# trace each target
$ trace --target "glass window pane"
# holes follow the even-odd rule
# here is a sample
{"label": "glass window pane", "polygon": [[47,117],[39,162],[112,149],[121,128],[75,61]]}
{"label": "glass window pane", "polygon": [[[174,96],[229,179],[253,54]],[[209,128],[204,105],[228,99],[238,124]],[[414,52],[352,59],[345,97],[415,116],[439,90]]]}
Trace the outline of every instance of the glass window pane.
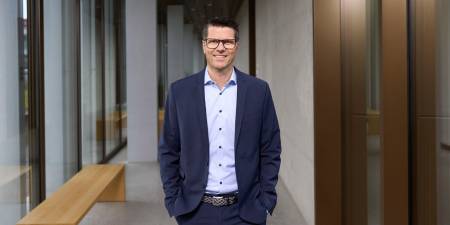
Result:
{"label": "glass window pane", "polygon": [[437,43],[436,47],[437,51],[437,94],[436,98],[437,104],[437,116],[438,120],[436,120],[437,126],[437,135],[436,139],[438,148],[437,156],[438,160],[437,171],[437,181],[438,185],[437,190],[438,225],[450,224],[450,141],[450,20],[450,2],[447,0],[437,0],[437,7],[436,19],[437,23]]}
{"label": "glass window pane", "polygon": [[102,94],[103,90],[102,85],[102,74],[101,37],[101,11],[96,10],[100,1],[92,0],[82,0],[80,3],[80,21],[81,67],[81,130],[82,159],[83,165],[94,164],[102,160],[104,131],[103,128],[102,117],[103,113],[102,108]]}
{"label": "glass window pane", "polygon": [[28,211],[33,203],[31,193],[38,190],[31,181],[31,175],[29,131],[29,126],[28,122],[30,114],[30,105],[28,101],[29,92],[28,79],[28,31],[27,8],[26,1],[18,0],[20,1],[0,1],[0,147],[0,220],[1,224],[15,224]]}
{"label": "glass window pane", "polygon": [[118,147],[120,140],[121,115],[120,114],[117,88],[118,74],[117,67],[118,63],[117,56],[117,26],[116,20],[118,20],[117,7],[116,1],[104,1],[104,36],[105,44],[104,42],[105,72],[105,104],[106,116],[105,120],[106,130],[106,135],[105,139],[106,143],[106,155],[110,154],[114,149]]}
{"label": "glass window pane", "polygon": [[77,171],[78,167],[77,114],[78,110],[77,105],[77,66],[77,19],[76,0],[62,1],[44,0],[44,43],[45,49],[44,53],[45,75],[45,123],[46,171],[46,189],[47,195],[55,191]]}
{"label": "glass window pane", "polygon": [[380,114],[379,106],[380,102],[380,12],[380,0],[343,0],[342,15],[343,88],[344,92],[344,158],[344,223],[348,225],[381,225],[381,187]]}

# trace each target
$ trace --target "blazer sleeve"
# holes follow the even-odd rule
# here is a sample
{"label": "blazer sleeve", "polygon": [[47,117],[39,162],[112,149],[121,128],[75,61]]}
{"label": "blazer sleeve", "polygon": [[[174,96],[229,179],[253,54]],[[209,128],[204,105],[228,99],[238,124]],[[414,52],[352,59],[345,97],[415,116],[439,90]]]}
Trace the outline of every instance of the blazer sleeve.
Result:
{"label": "blazer sleeve", "polygon": [[280,159],[281,151],[280,130],[276,113],[270,89],[266,82],[266,87],[263,110],[263,117],[260,144],[260,183],[262,191],[263,202],[270,214],[273,212],[277,201],[277,196],[275,188],[278,180],[278,175],[280,166],[281,158]]}
{"label": "blazer sleeve", "polygon": [[160,136],[160,141],[158,150],[160,163],[160,172],[163,188],[165,195],[165,205],[171,217],[173,214],[174,203],[178,195],[179,189],[180,189],[181,179],[179,171],[180,165],[180,144],[179,129],[177,115],[177,110],[172,85],[171,87],[166,102],[165,106],[164,121],[162,130]]}

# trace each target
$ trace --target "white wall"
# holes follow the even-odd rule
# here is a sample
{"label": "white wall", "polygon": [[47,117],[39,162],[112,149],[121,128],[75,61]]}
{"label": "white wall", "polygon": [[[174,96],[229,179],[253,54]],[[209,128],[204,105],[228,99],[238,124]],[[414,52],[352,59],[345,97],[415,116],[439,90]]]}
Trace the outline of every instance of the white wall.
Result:
{"label": "white wall", "polygon": [[239,48],[237,56],[235,60],[235,66],[241,71],[247,73],[249,73],[249,7],[248,0],[245,0],[242,4],[236,17],[236,22],[240,25],[239,28],[239,35],[240,39],[239,44]]}
{"label": "white wall", "polygon": [[128,126],[128,161],[132,162],[141,161],[156,161],[157,157],[157,61],[156,57],[157,53],[157,19],[156,0],[126,0],[126,44],[127,92]]}
{"label": "white wall", "polygon": [[280,175],[293,198],[309,225],[315,224],[314,211],[314,156],[313,103],[313,27],[312,0],[286,0],[282,1],[260,0],[256,2],[256,62],[257,75],[270,83],[280,123],[283,152]]}

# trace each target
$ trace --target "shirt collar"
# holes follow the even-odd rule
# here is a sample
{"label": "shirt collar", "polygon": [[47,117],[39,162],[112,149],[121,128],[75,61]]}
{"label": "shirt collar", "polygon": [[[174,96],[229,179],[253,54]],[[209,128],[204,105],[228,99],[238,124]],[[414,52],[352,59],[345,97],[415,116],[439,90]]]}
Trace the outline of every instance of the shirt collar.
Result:
{"label": "shirt collar", "polygon": [[[234,68],[234,66],[232,70],[232,74],[230,78],[230,79],[225,86],[230,85],[238,84],[237,83],[236,78],[236,74]],[[211,78],[208,72],[208,71],[207,67],[205,70],[204,83],[206,85],[214,84],[214,82]]]}

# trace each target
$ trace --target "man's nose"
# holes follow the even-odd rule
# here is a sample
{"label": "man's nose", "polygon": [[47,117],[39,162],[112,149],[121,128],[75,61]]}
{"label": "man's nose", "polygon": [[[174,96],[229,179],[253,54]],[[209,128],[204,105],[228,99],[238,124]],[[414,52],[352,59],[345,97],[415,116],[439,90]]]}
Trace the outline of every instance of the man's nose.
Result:
{"label": "man's nose", "polygon": [[219,43],[219,44],[216,49],[220,51],[222,51],[226,50],[224,46],[224,44],[221,40]]}

